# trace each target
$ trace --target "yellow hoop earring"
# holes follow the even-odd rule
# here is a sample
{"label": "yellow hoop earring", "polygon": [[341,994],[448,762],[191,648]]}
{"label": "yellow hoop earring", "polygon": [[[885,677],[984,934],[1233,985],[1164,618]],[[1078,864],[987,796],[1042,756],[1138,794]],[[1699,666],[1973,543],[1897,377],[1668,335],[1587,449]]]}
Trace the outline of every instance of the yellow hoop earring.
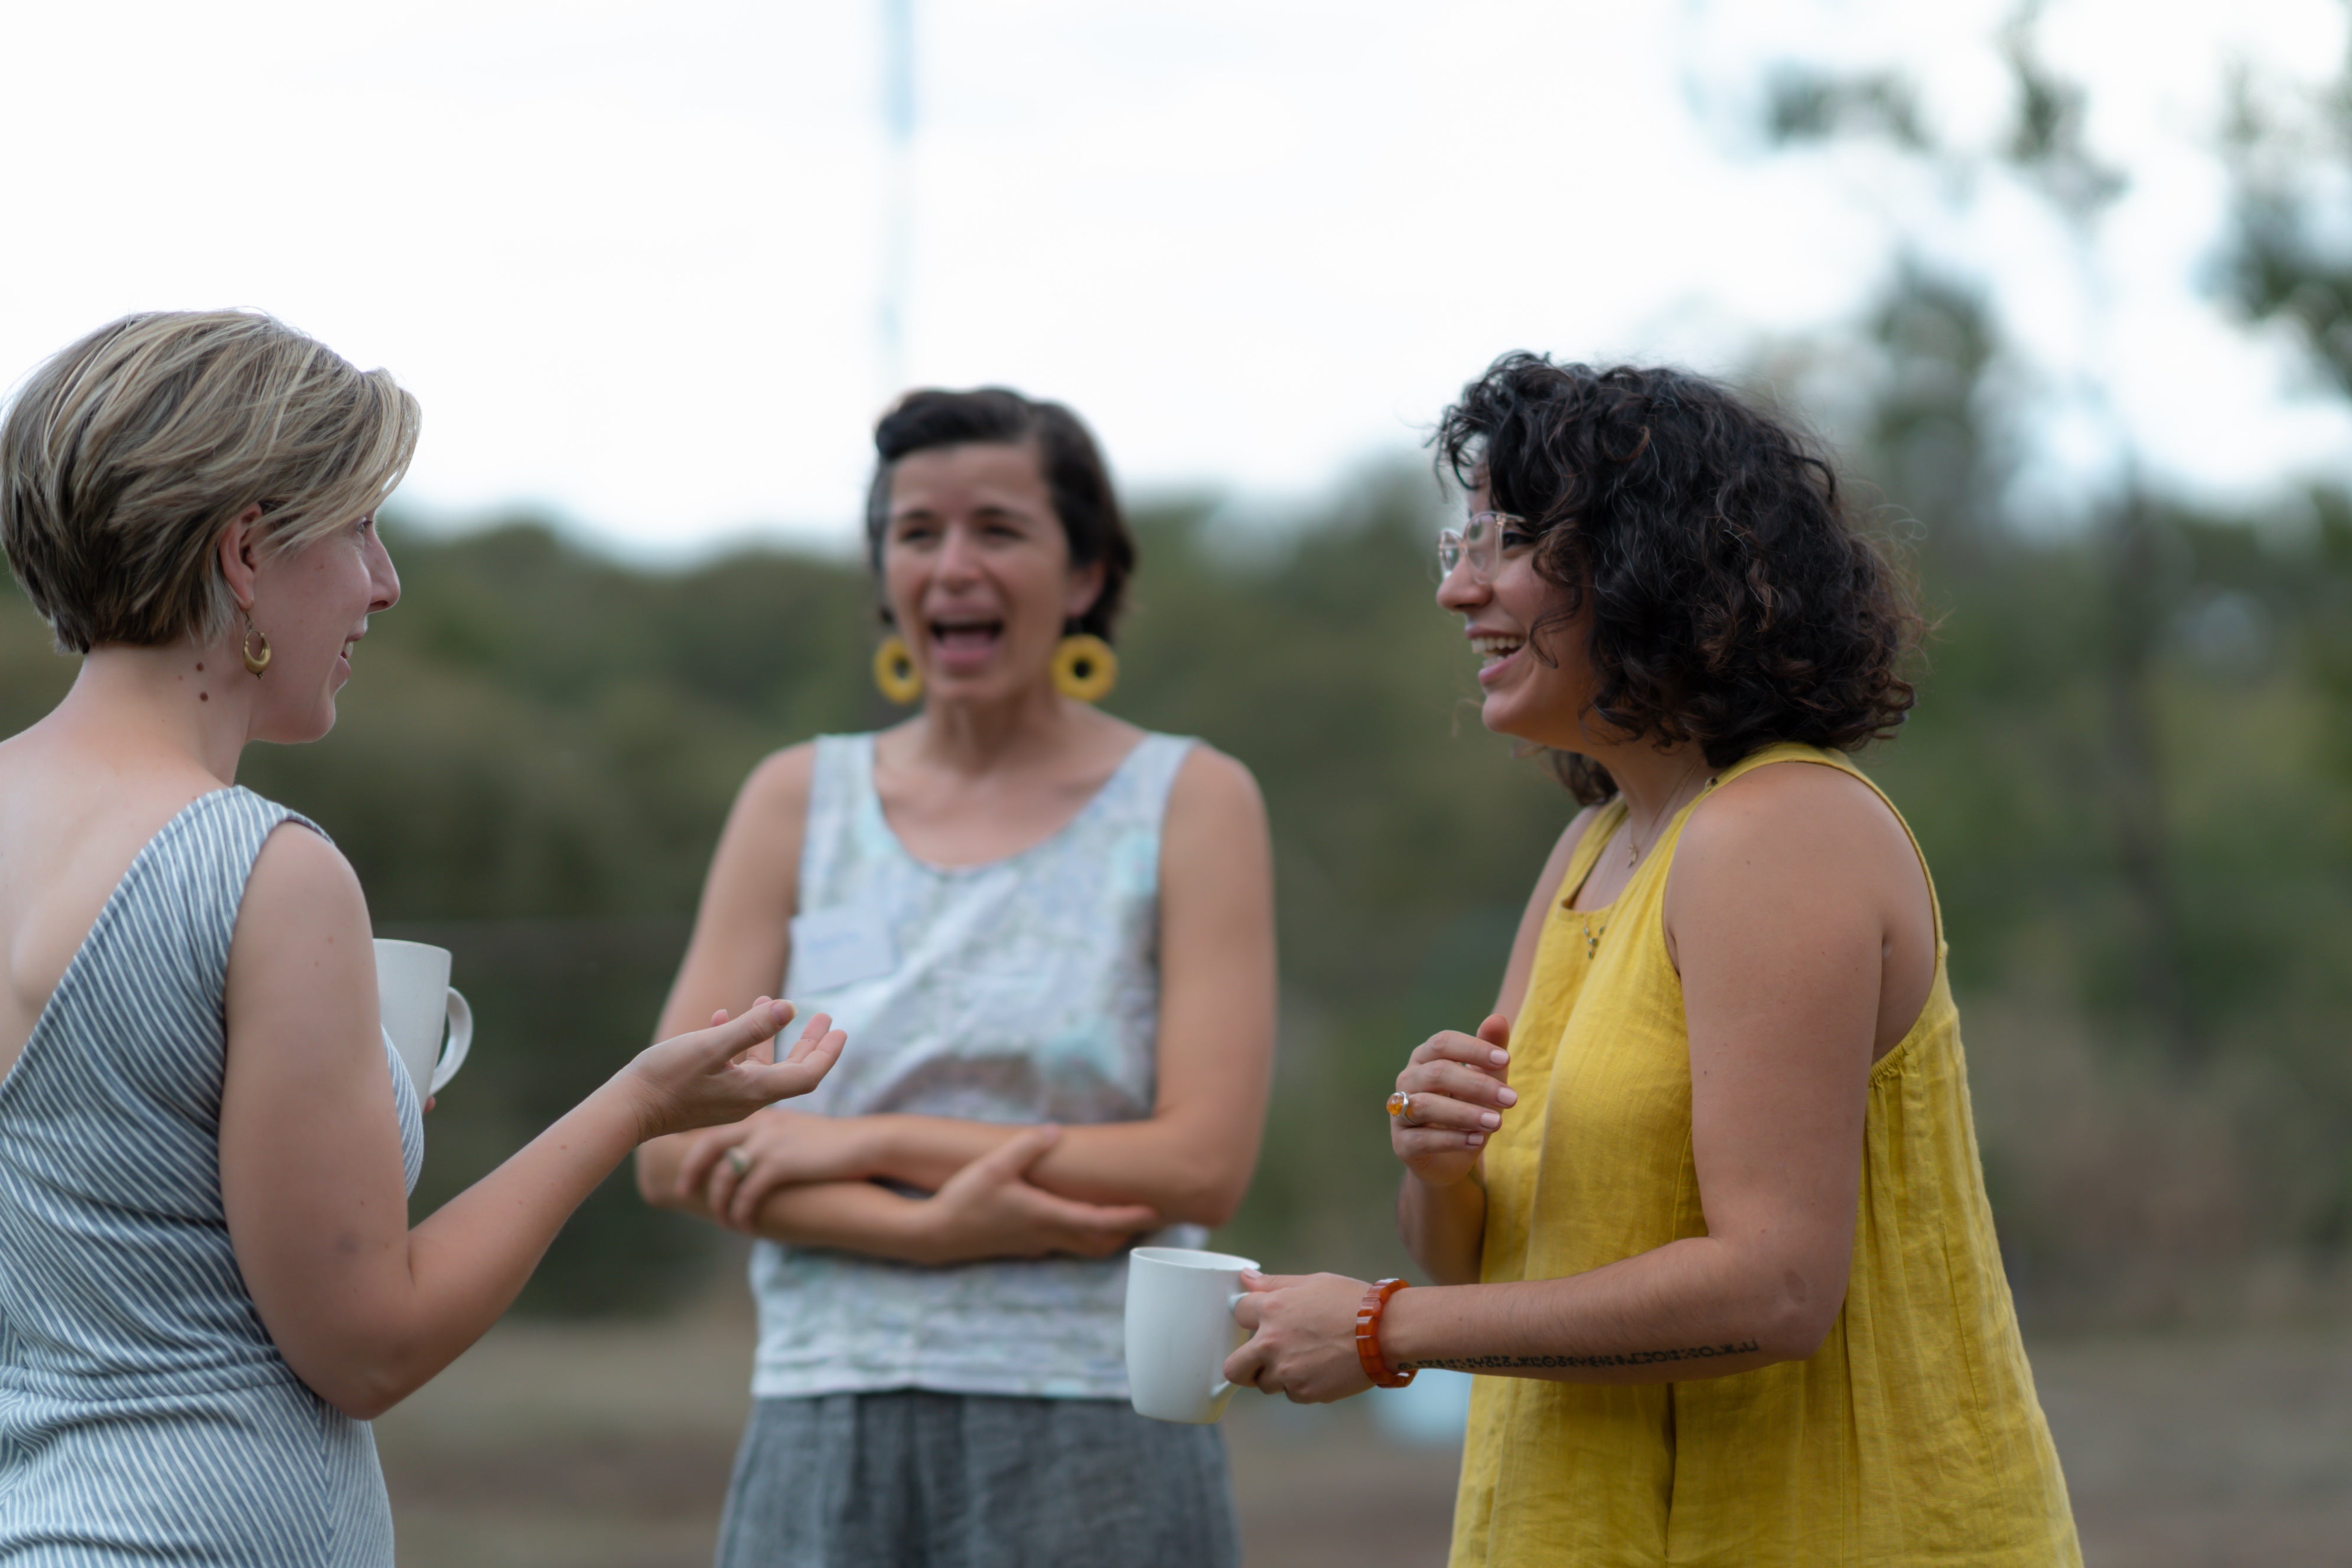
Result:
{"label": "yellow hoop earring", "polygon": [[872,665],[875,681],[885,696],[894,703],[903,706],[913,704],[923,693],[923,680],[904,638],[894,633],[885,639],[877,650]]}
{"label": "yellow hoop earring", "polygon": [[[241,655],[245,667],[256,677],[261,676],[268,665],[273,655],[266,635],[258,632],[248,612],[245,612],[246,634],[241,643]],[[253,651],[252,643],[258,636],[261,645],[258,655]]]}
{"label": "yellow hoop earring", "polygon": [[1053,662],[1053,676],[1057,690],[1065,695],[1086,703],[1098,703],[1109,695],[1118,682],[1118,664],[1116,653],[1103,639],[1090,634],[1079,633],[1064,637],[1057,646]]}

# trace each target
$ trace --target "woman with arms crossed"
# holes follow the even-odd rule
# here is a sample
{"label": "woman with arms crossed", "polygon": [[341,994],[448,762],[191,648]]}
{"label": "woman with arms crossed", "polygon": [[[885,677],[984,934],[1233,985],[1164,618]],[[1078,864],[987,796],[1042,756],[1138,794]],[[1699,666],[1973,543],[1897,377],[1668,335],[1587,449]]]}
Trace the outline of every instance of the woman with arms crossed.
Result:
{"label": "woman with arms crossed", "polygon": [[1089,1564],[1213,1568],[1238,1556],[1223,1452],[1213,1428],[1156,1424],[1127,1406],[1121,1330],[1125,1245],[1162,1225],[1183,1245],[1232,1216],[1254,1169],[1268,1086],[1275,993],[1269,855],[1263,810],[1248,772],[1203,745],[1141,731],[1095,708],[1117,666],[1108,645],[1135,557],[1105,465],[1086,428],[1061,406],[987,389],[912,393],[879,422],[866,536],[887,624],[877,676],[918,715],[880,735],[823,737],[770,758],[746,782],[715,856],[692,943],[661,1027],[790,983],[856,1032],[860,1047],[812,1108],[753,1118],[725,1134],[648,1145],[638,1168],[647,1199],[711,1215],[760,1238],[751,1270],[761,1322],[753,1414],[739,1457],[719,1556],[729,1566]]}
{"label": "woman with arms crossed", "polygon": [[36,371],[0,425],[0,538],[28,596],[82,668],[57,710],[0,747],[0,1563],[80,1567],[154,1563],[232,1568],[392,1568],[392,1522],[366,1421],[432,1378],[503,1313],[566,1217],[641,1139],[732,1120],[817,1083],[843,1043],[818,1018],[784,1064],[764,1048],[789,1009],[747,996],[742,1016],[653,1046],[505,1165],[412,1230],[405,1199],[422,1157],[417,1097],[379,1023],[367,907],[347,862],[305,821],[232,783],[247,743],[312,741],[331,729],[352,647],[400,591],[373,517],[408,464],[419,417],[410,394],[263,315],[223,312],[133,316],[98,330]]}
{"label": "woman with arms crossed", "polygon": [[1331,1276],[1256,1281],[1237,1313],[1255,1335],[1228,1364],[1233,1380],[1322,1401],[1433,1365],[1477,1372],[1451,1561],[1466,1564],[2039,1564],[2079,1562],[2068,1501],[2018,1334],[1981,1179],[1934,893],[1903,821],[1843,755],[1899,724],[1913,697],[1898,669],[1916,623],[1898,580],[1847,521],[1831,469],[1787,429],[1711,382],[1667,370],[1594,370],[1514,354],[1470,386],[1439,427],[1441,455],[1472,492],[1469,521],[1443,538],[1440,598],[1480,654],[1484,723],[1551,754],[1584,807],[1544,867],[1509,961],[1497,1011],[1473,1035],[1442,1033],[1414,1051],[1391,1101],[1403,1239],[1439,1288],[1377,1289]]}

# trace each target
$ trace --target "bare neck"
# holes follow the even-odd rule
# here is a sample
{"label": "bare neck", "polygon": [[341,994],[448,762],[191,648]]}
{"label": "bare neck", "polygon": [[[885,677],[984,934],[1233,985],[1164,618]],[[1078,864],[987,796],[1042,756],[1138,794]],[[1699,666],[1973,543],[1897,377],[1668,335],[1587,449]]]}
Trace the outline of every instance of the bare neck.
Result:
{"label": "bare neck", "polygon": [[107,644],[90,650],[64,701],[37,727],[61,741],[124,758],[152,762],[185,761],[226,785],[234,782],[253,716],[254,682],[226,644],[203,649],[185,640],[153,648]]}
{"label": "bare neck", "polygon": [[1653,833],[1671,812],[1690,800],[1712,772],[1699,746],[1684,742],[1661,750],[1647,739],[1608,747],[1594,758],[1607,768],[1627,807],[1629,821],[1644,833]]}
{"label": "bare neck", "polygon": [[1062,696],[1050,684],[1040,684],[1006,699],[987,702],[931,698],[911,729],[912,755],[922,766],[970,778],[1021,768],[1064,751],[1084,732],[1085,709]]}

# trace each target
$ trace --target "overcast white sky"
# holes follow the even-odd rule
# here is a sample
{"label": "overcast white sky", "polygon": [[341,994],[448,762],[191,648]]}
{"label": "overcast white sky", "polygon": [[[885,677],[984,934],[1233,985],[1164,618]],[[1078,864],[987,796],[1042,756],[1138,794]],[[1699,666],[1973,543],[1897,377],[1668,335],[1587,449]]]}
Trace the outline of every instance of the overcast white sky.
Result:
{"label": "overcast white sky", "polygon": [[[2284,81],[2315,78],[2344,57],[2338,0],[2057,0],[2044,33],[2053,61],[2092,84],[2097,142],[2135,178],[2105,226],[2095,311],[2047,219],[1994,179],[1957,206],[1864,149],[1771,158],[1752,136],[1767,68],[1788,57],[1913,71],[1938,131],[1963,146],[1990,144],[2007,110],[1995,0],[1919,5],[1680,0],[916,0],[920,116],[907,371],[915,382],[1003,382],[1071,402],[1095,424],[1130,486],[1216,485],[1265,497],[1308,493],[1373,454],[1411,447],[1451,392],[1507,347],[1738,367],[1761,340],[1847,319],[1881,277],[1898,230],[1925,234],[1954,265],[2000,279],[2002,311],[2055,384],[2085,371],[2109,383],[2160,477],[2205,491],[2258,490],[2299,469],[2347,470],[2352,428],[2341,410],[2296,398],[2280,346],[2235,332],[2197,291],[2226,196],[2212,148],[2222,61],[2242,55]],[[425,402],[426,433],[404,501],[452,517],[536,504],[635,552],[660,557],[750,532],[843,541],[857,509],[871,418],[887,398],[876,328],[883,197],[878,0],[781,5],[709,0],[422,0],[380,8],[222,1],[11,6],[0,57],[0,133],[10,177],[0,253],[0,381],[129,308],[257,305],[401,377]],[[2098,432],[2052,415],[2053,472],[2095,483],[2107,455]]]}

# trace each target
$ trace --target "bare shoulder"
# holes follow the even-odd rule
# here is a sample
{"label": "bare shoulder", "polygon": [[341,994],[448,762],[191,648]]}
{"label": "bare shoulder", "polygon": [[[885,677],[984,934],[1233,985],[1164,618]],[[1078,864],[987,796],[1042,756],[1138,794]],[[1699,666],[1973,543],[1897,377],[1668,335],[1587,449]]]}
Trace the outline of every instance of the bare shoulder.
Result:
{"label": "bare shoulder", "polygon": [[1765,883],[1840,884],[1868,897],[1925,894],[1918,857],[1901,821],[1871,787],[1840,768],[1790,761],[1758,768],[1709,793],[1693,810],[1677,848],[1668,892],[1670,906],[1693,890],[1760,888]]}
{"label": "bare shoulder", "polygon": [[1242,762],[1203,743],[1195,743],[1188,751],[1172,783],[1169,803],[1171,819],[1178,813],[1233,824],[1264,821],[1265,810],[1262,795],[1253,774]]}
{"label": "bare shoulder", "polygon": [[1255,886],[1271,879],[1271,852],[1266,810],[1256,781],[1244,764],[1203,744],[1195,744],[1180,765],[1167,803],[1160,849],[1162,885],[1178,892],[1195,885]]}
{"label": "bare shoulder", "polygon": [[737,811],[751,811],[761,817],[781,816],[795,822],[804,814],[812,790],[815,758],[815,743],[810,740],[773,752],[755,765],[738,794]]}
{"label": "bare shoulder", "polygon": [[815,743],[804,742],[770,754],[753,768],[740,789],[714,851],[695,939],[698,944],[724,928],[740,928],[753,911],[783,911],[785,918],[795,889],[814,774]]}
{"label": "bare shoulder", "polygon": [[319,833],[289,820],[271,831],[257,858],[246,886],[236,931],[237,940],[257,931],[277,938],[309,932],[323,935],[357,928],[363,934],[371,927],[363,892],[355,871],[341,852]]}

